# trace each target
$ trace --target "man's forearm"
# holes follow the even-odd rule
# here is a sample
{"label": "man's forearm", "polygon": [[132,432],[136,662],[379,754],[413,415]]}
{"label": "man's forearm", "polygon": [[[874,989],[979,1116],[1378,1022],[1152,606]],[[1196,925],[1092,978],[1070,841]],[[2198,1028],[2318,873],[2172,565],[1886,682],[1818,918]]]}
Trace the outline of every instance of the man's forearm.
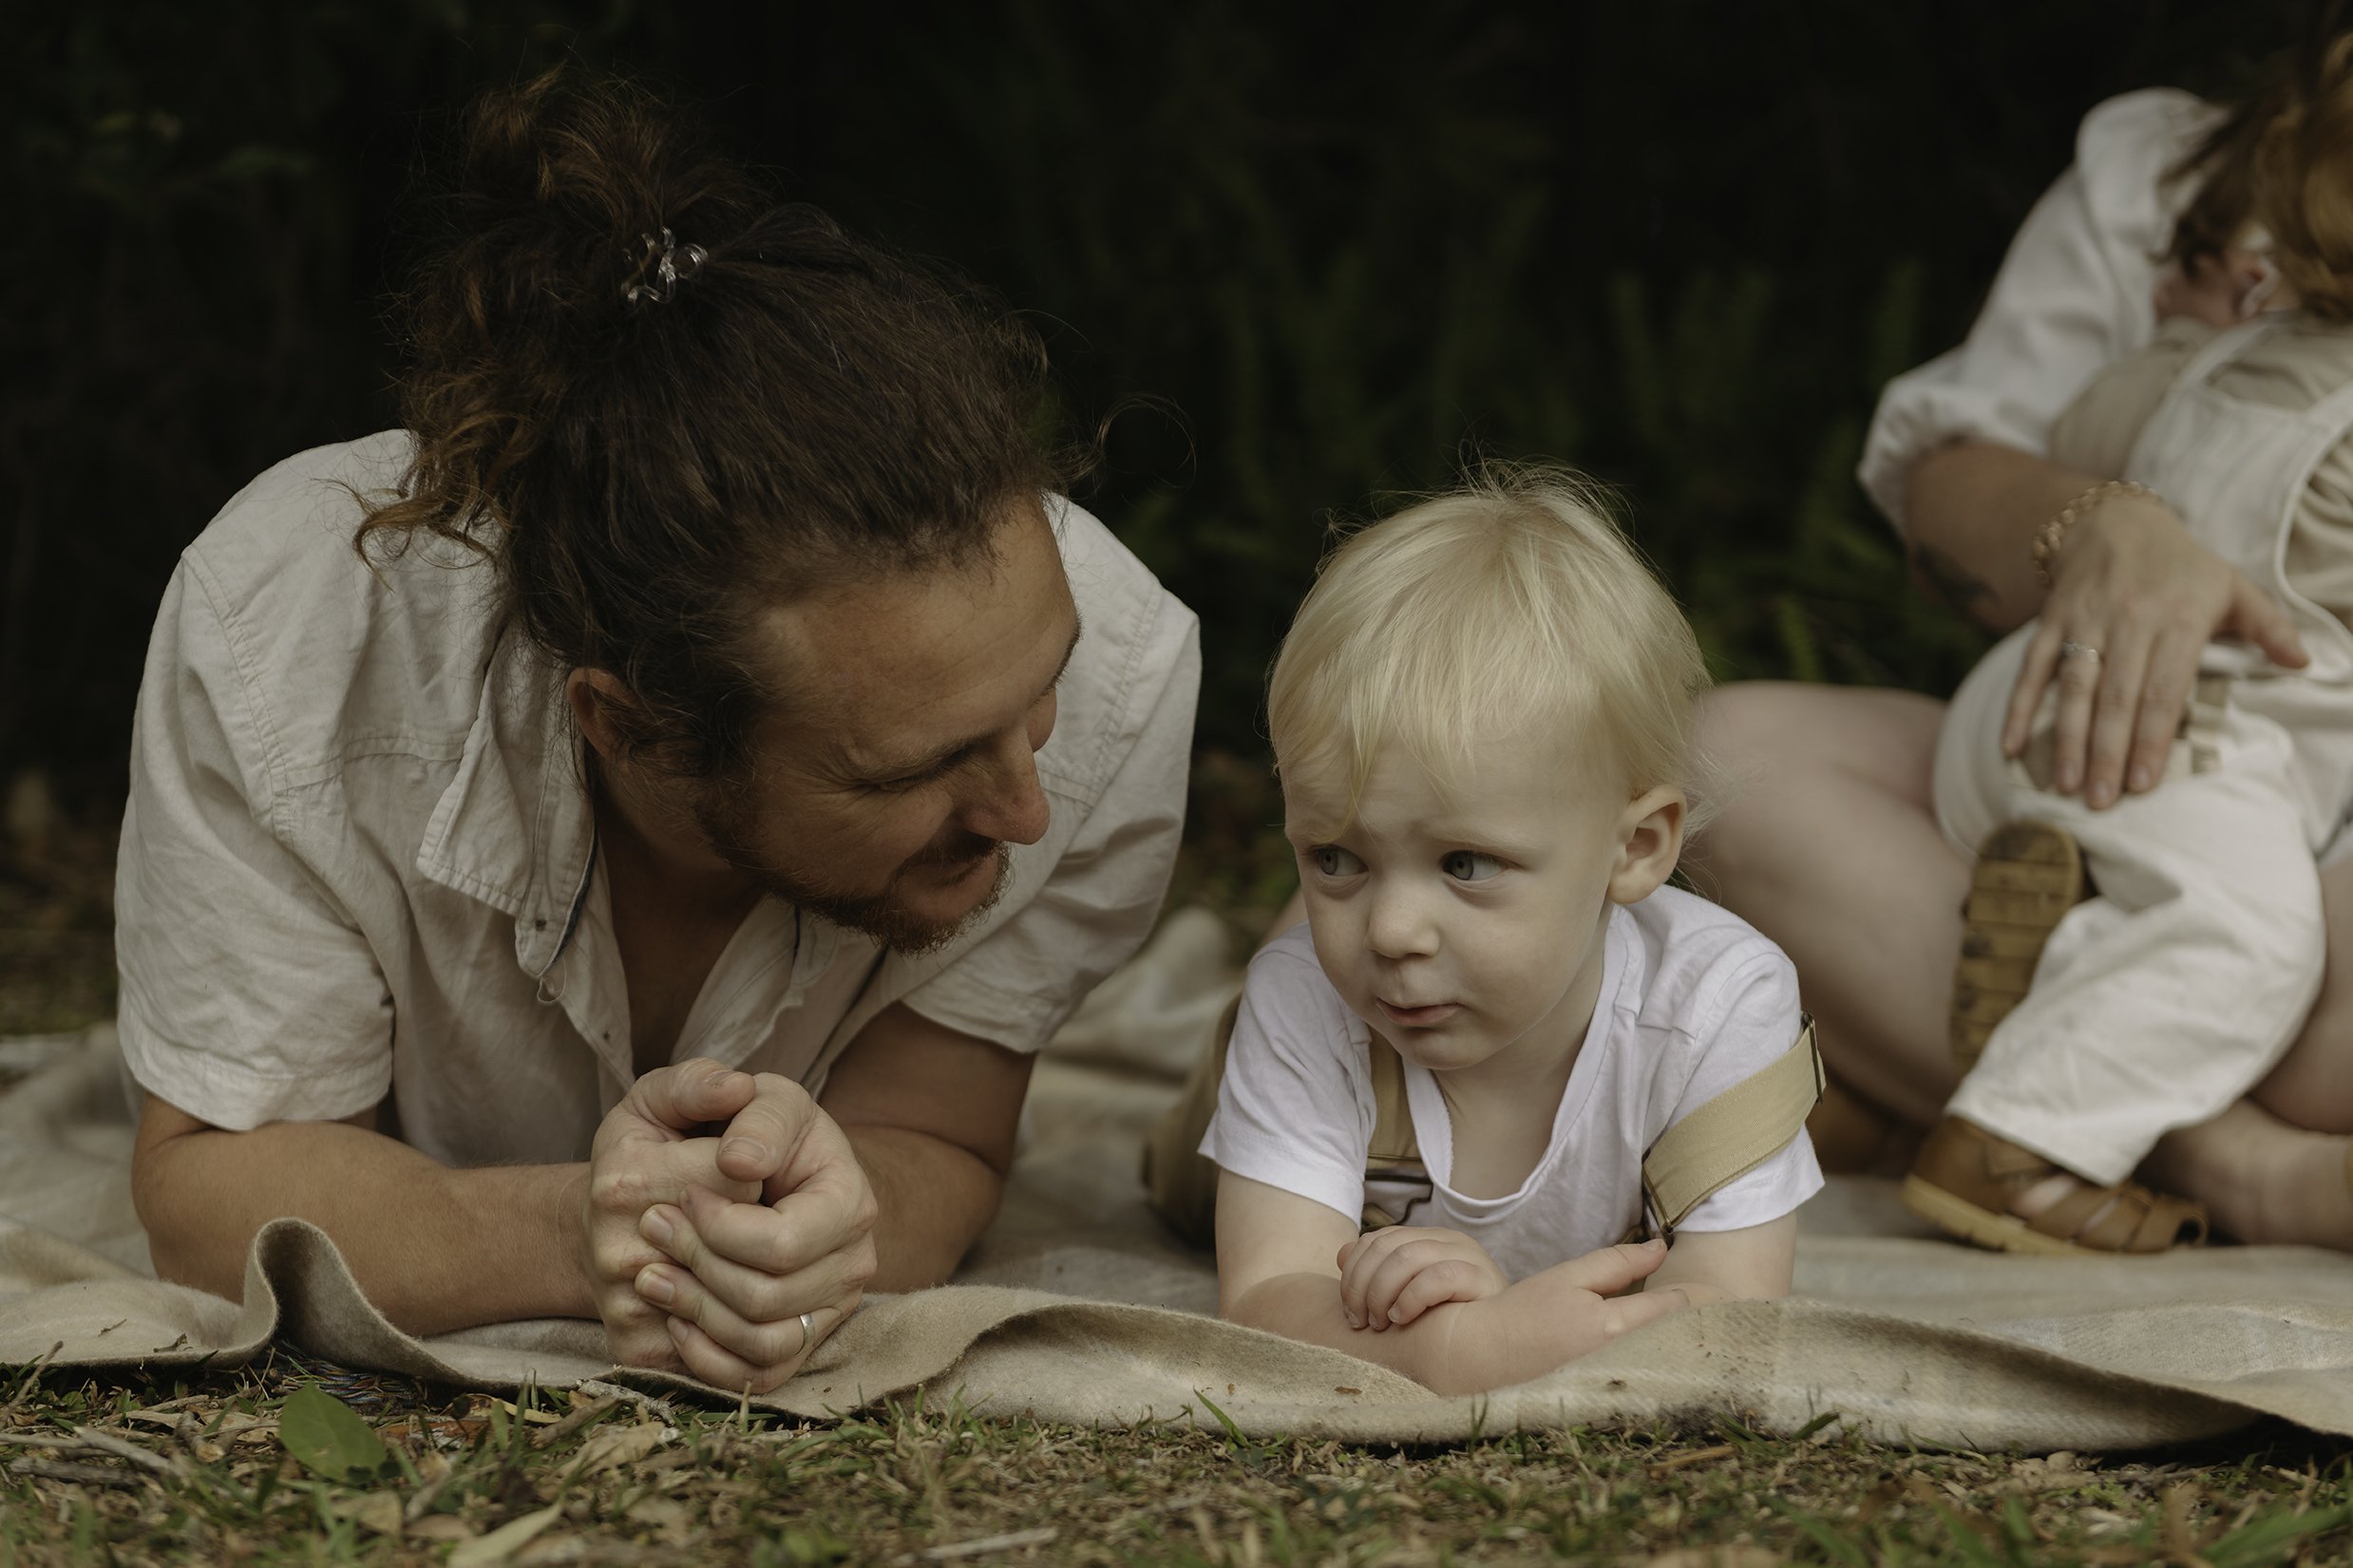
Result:
{"label": "man's forearm", "polygon": [[902,1128],[853,1124],[843,1127],[875,1192],[878,1214],[873,1233],[879,1268],[868,1288],[878,1292],[901,1292],[943,1283],[995,1217],[1002,1197],[1004,1178],[977,1156],[942,1140]]}
{"label": "man's forearm", "polygon": [[1961,442],[1932,450],[1915,462],[1906,485],[1906,536],[1914,576],[1926,592],[1993,631],[2008,631],[2035,614],[2045,593],[2032,567],[2032,550],[2038,531],[2070,501],[2101,481],[2021,450],[1988,443]]}
{"label": "man's forearm", "polygon": [[291,1215],[315,1223],[334,1240],[365,1294],[398,1328],[422,1335],[521,1317],[598,1315],[576,1257],[585,1164],[451,1169],[384,1135],[340,1123],[276,1123],[244,1133],[206,1128],[142,1143],[134,1167],[134,1194],[160,1275],[237,1299],[252,1237],[271,1219]]}

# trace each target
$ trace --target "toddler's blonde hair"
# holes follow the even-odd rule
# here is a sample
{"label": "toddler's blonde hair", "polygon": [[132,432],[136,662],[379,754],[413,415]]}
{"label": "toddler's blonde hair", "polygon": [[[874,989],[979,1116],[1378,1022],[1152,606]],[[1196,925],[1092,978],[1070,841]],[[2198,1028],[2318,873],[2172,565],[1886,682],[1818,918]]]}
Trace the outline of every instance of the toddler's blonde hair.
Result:
{"label": "toddler's blonde hair", "polygon": [[1327,557],[1281,649],[1270,677],[1267,719],[1279,768],[1337,746],[1350,763],[1351,810],[1379,753],[1402,747],[1445,792],[1460,792],[1471,741],[1479,736],[1541,729],[1561,741],[1566,757],[1585,755],[1575,737],[1594,736],[1596,760],[1620,769],[1629,797],[1663,784],[1692,791],[1691,731],[1695,701],[1710,681],[1693,631],[1614,522],[1597,485],[1564,469],[1487,465],[1456,492],[1430,499],[1354,533]]}

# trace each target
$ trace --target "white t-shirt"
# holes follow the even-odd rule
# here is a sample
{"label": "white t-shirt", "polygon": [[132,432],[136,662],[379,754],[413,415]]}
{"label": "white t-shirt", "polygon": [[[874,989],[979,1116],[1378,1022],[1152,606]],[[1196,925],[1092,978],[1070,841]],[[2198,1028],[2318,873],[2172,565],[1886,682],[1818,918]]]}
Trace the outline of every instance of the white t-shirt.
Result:
{"label": "white t-shirt", "polygon": [[[1771,1065],[1793,1046],[1801,1027],[1795,969],[1774,944],[1732,914],[1695,896],[1665,887],[1637,905],[1612,908],[1597,1007],[1557,1110],[1547,1150],[1517,1193],[1499,1198],[1469,1198],[1449,1186],[1455,1131],[1433,1073],[1408,1061],[1404,1072],[1414,1130],[1432,1182],[1413,1192],[1379,1194],[1403,1224],[1450,1228],[1472,1236],[1513,1280],[1618,1241],[1641,1219],[1641,1158],[1666,1129],[1717,1094]],[[1365,1159],[1377,1116],[1370,1071],[1371,1033],[1323,977],[1304,924],[1270,943],[1249,966],[1219,1098],[1200,1151],[1224,1170],[1320,1202],[1357,1221],[1367,1196]],[[1710,1233],[1753,1227],[1790,1213],[1823,1185],[1811,1143],[1802,1131],[1788,1146],[1696,1206],[1678,1230]]]}
{"label": "white t-shirt", "polygon": [[[185,552],[158,614],[138,709],[116,897],[122,1048],[138,1084],[221,1128],[344,1117],[384,1103],[406,1142],[449,1164],[579,1160],[635,1076],[628,1000],[579,751],[556,671],[503,619],[486,562],[427,543],[370,568],[351,549],[357,499],[396,483],[414,450],[407,433],[391,432],[291,458],[248,485]],[[1093,517],[1056,499],[1049,506],[1084,631],[1059,688],[1057,724],[1035,763],[1052,818],[1040,841],[1013,848],[1011,884],[984,919],[939,952],[904,956],[774,899],[755,907],[712,968],[673,1052],[789,1076],[815,1088],[866,1024],[892,1003],[1010,1050],[1033,1051],[1148,933],[1163,897],[1181,826],[1199,664],[1195,619]]]}
{"label": "white t-shirt", "polygon": [[1967,437],[2042,455],[2052,422],[2099,369],[2150,342],[2154,327],[2154,290],[2176,217],[2195,191],[2195,179],[2168,180],[2165,176],[2215,123],[2223,111],[2181,90],[2154,87],[2107,100],[2086,115],[2078,131],[2075,162],[2039,200],[2019,230],[1965,342],[1895,379],[1884,389],[1869,431],[1857,477],[1886,517],[1901,530],[1904,482],[1915,459],[1946,441]]}

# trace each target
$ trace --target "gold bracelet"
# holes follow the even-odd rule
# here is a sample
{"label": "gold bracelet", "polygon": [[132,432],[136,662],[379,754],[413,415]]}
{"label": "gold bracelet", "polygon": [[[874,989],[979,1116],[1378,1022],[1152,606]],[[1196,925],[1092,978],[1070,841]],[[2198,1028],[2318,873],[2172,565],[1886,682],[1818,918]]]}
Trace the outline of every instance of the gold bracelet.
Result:
{"label": "gold bracelet", "polygon": [[2032,545],[2031,557],[2037,578],[2047,588],[2052,582],[2050,567],[2076,520],[2106,501],[2118,496],[2139,496],[2163,503],[2161,498],[2148,486],[2127,480],[2110,480],[2091,487],[2071,500],[2040,528]]}

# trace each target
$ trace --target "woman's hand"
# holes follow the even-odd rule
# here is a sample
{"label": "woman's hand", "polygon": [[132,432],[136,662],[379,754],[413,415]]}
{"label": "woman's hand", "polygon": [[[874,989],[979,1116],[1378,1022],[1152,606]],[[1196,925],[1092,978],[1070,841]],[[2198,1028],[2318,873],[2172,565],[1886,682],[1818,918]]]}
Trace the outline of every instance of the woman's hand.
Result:
{"label": "woman's hand", "polygon": [[1500,1294],[1510,1282],[1474,1238],[1451,1229],[1395,1226],[1362,1235],[1338,1250],[1342,1311],[1352,1329],[1382,1330],[1410,1323],[1429,1309],[1448,1301],[1472,1302]]}
{"label": "woman's hand", "polygon": [[2097,810],[2113,803],[2121,789],[2145,793],[2160,781],[2207,643],[2231,635],[2254,642],[2276,664],[2298,669],[2309,660],[2289,617],[2273,599],[2199,542],[2165,504],[2147,496],[2120,495],[2104,500],[2075,521],[2052,563],[2053,581],[2012,693],[2002,733],[2003,754],[2015,758],[2024,749],[2046,690],[2056,679],[2058,690],[2052,786],[2064,795],[2081,790],[2086,804]]}

